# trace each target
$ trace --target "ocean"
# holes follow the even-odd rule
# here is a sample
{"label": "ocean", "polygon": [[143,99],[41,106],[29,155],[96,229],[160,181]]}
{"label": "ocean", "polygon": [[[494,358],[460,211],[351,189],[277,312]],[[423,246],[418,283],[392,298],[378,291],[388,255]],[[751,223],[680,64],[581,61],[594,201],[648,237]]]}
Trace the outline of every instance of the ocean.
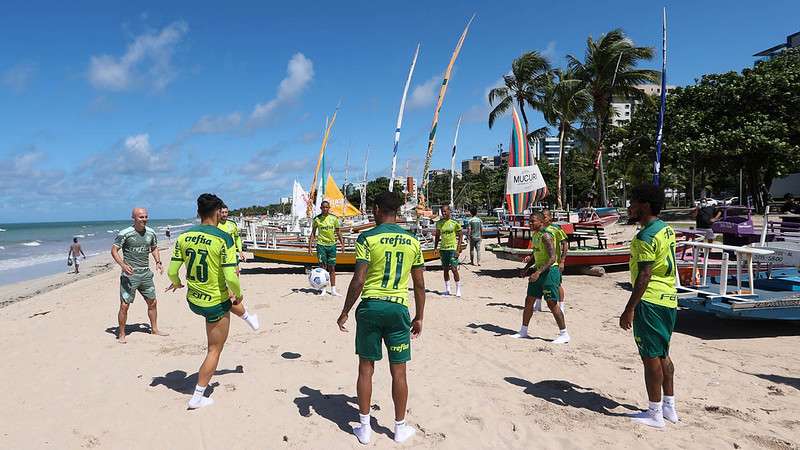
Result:
{"label": "ocean", "polygon": [[[88,259],[104,253],[110,253],[111,245],[120,230],[132,225],[132,221],[128,219],[119,221],[97,221],[0,224],[0,285],[12,283],[73,270],[66,265],[68,251],[74,237],[78,238]],[[166,240],[165,231],[169,226],[173,240],[181,231],[199,222],[194,219],[160,219],[149,221],[147,225],[156,231],[161,246]]]}

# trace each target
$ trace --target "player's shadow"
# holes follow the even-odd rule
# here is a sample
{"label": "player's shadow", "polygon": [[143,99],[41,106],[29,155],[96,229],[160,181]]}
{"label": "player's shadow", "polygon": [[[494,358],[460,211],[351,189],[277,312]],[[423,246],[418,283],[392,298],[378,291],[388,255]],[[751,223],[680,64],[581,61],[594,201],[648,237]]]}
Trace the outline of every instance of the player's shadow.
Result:
{"label": "player's shadow", "polygon": [[633,288],[632,283],[626,281],[626,282],[617,281],[615,284],[619,288],[629,292],[632,292]]}
{"label": "player's shadow", "polygon": [[488,269],[482,268],[474,272],[480,276],[488,276],[494,278],[520,278],[518,273],[520,273],[518,268],[508,269]]}
{"label": "player's shadow", "polygon": [[634,405],[619,403],[596,392],[592,389],[583,387],[564,380],[545,380],[535,383],[515,377],[505,377],[504,380],[513,385],[525,388],[523,392],[559,406],[566,406],[579,409],[585,409],[609,416],[627,416],[629,412],[614,412],[613,410],[621,407],[634,412],[641,410]]}
{"label": "player's shadow", "polygon": [[772,374],[750,374],[755,376],[772,382],[786,385],[794,388],[800,391],[800,378],[795,378],[778,375]]}
{"label": "player's shadow", "polygon": [[[151,334],[151,325],[144,323],[136,323],[134,324],[126,324],[125,329],[125,334],[129,335],[135,332],[139,332],[147,334]],[[109,327],[104,331],[115,336],[118,336],[119,326],[113,326],[115,327]]]}
{"label": "player's shadow", "polygon": [[512,335],[516,333],[516,331],[498,326],[493,324],[486,324],[488,323],[481,324],[471,323],[465,326],[469,328],[476,329],[481,329],[493,333],[497,336]]}
{"label": "player's shadow", "polygon": [[307,288],[292,288],[290,293],[292,294],[297,293],[301,293],[318,295],[321,291],[317,289]]}
{"label": "player's shadow", "polygon": [[[152,387],[162,385],[170,389],[183,394],[193,394],[198,378],[198,372],[188,375],[184,370],[176,370],[167,373],[163,376],[154,377],[150,385]],[[214,376],[236,373],[243,374],[244,370],[242,365],[238,365],[233,369],[221,369],[214,372]],[[211,383],[206,391],[206,396],[210,396],[213,391],[213,388],[219,385],[218,381]]]}
{"label": "player's shadow", "polygon": [[242,268],[240,270],[240,275],[277,275],[300,274],[305,274],[305,267],[287,266],[278,266],[276,267],[264,267]]}
{"label": "player's shadow", "polygon": [[679,309],[677,313],[677,319],[674,332],[693,336],[704,340],[760,338],[784,336],[800,336],[800,322],[788,321],[754,320],[750,321],[718,318],[714,315],[686,309]]}
{"label": "player's shadow", "polygon": [[514,309],[523,310],[524,306],[520,305],[498,302],[495,302],[491,303],[487,303],[486,306],[497,306],[506,307]]}
{"label": "player's shadow", "polygon": [[[435,290],[426,288],[425,291],[426,293],[430,293],[435,294],[439,296],[445,296],[445,292],[443,291]],[[410,288],[409,291],[413,293],[413,289]]]}
{"label": "player's shadow", "polygon": [[[359,421],[359,411],[357,407],[357,398],[343,394],[324,394],[319,390],[311,388],[307,386],[302,386],[299,391],[303,396],[299,396],[293,400],[298,409],[299,414],[304,417],[309,417],[314,413],[332,422],[337,425],[339,429],[349,434],[353,432],[353,427],[351,423]],[[387,428],[378,424],[376,419],[372,416],[371,423],[373,431],[393,438],[393,433]],[[373,409],[377,408],[373,404]]]}

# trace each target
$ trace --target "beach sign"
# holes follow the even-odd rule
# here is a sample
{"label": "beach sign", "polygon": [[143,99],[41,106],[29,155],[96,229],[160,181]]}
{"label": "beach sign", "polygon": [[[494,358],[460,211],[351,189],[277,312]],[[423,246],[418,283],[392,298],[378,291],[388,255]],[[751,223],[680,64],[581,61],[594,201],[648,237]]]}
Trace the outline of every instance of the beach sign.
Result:
{"label": "beach sign", "polygon": [[544,188],[546,184],[539,168],[536,164],[522,167],[509,167],[506,183],[506,194],[520,194],[532,192]]}
{"label": "beach sign", "polygon": [[516,109],[512,107],[512,119],[513,123],[509,147],[508,170],[505,195],[508,214],[521,214],[529,207],[531,203],[547,194],[546,184],[538,167],[533,160],[529,143]]}

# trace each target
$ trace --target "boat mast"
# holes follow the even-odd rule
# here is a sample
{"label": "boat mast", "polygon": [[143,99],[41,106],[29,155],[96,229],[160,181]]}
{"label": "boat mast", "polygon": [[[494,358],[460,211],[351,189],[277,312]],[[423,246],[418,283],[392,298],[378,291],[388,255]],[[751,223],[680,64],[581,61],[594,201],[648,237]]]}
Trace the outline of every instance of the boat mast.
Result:
{"label": "boat mast", "polygon": [[400,132],[401,128],[405,105],[407,95],[420,48],[420,44],[418,42],[412,61],[404,88],[397,120],[394,138],[393,152],[390,179],[388,191],[393,193],[393,187],[396,171],[396,166],[397,154],[400,136]]}

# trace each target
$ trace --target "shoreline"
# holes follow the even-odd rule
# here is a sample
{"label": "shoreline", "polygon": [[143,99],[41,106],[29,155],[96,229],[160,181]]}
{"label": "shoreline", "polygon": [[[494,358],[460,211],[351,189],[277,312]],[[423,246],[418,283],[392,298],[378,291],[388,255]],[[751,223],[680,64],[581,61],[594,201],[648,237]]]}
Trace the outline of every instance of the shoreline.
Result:
{"label": "shoreline", "polygon": [[[0,286],[0,310],[16,303],[21,302],[32,298],[69,285],[79,281],[89,279],[115,269],[117,265],[108,251],[91,258],[81,261],[79,274],[63,271],[59,273],[32,278],[11,283]],[[168,257],[169,247],[159,247],[163,263],[165,251]]]}

